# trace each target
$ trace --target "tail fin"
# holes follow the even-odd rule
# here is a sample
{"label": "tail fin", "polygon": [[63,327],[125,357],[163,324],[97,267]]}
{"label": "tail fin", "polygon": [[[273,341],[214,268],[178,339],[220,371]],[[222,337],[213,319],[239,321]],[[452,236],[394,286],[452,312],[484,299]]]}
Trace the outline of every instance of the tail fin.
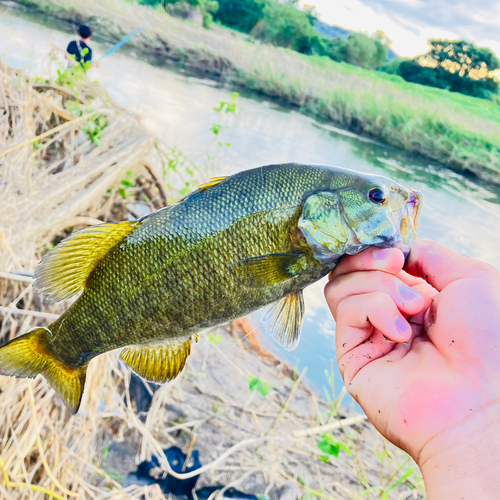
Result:
{"label": "tail fin", "polygon": [[76,368],[66,365],[55,357],[47,348],[45,339],[48,334],[46,328],[39,328],[11,341],[0,349],[0,374],[25,378],[33,378],[40,374],[44,376],[52,386],[64,403],[73,414],[77,412],[82,398],[85,381],[87,366]]}

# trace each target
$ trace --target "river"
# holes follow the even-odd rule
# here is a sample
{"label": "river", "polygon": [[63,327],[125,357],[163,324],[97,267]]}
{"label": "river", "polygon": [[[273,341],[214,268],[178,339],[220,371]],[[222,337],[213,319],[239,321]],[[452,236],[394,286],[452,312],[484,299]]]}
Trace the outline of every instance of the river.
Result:
{"label": "river", "polygon": [[[213,150],[213,137],[207,131],[216,118],[213,108],[221,101],[227,100],[232,92],[240,92],[236,112],[222,138],[232,146],[222,148],[217,158],[215,170],[209,174],[223,175],[266,164],[292,162],[330,164],[388,176],[405,185],[421,190],[426,198],[418,234],[423,238],[430,238],[458,252],[487,261],[500,269],[500,188],[459,174],[436,163],[346,132],[302,114],[273,100],[242,89],[219,84],[196,73],[181,70],[167,61],[141,54],[128,46],[103,61],[100,67],[92,70],[90,76],[104,85],[114,99],[140,116],[142,123],[170,147],[181,150],[196,161],[202,162],[209,150]],[[51,46],[65,48],[72,35],[71,29],[60,21],[46,19],[20,8],[0,4],[0,58],[7,65],[26,68],[33,74],[43,67]],[[308,368],[307,376],[320,392],[327,383],[325,371],[330,371],[331,361],[335,359],[335,324],[327,308],[323,295],[324,282],[319,282],[305,290],[306,314],[301,341],[297,349],[291,354],[270,341],[265,341],[266,346],[300,370]],[[112,44],[102,40],[93,40],[91,45],[99,58]],[[336,393],[342,386],[340,374],[335,366]]]}

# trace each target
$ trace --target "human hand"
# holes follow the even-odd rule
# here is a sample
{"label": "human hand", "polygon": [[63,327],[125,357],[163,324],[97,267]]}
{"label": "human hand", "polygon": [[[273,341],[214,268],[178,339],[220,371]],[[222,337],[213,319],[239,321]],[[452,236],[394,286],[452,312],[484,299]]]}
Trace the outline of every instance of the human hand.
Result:
{"label": "human hand", "polygon": [[[331,280],[324,292],[337,325],[337,360],[347,388],[382,434],[413,457],[423,472],[429,498],[495,498],[487,488],[491,484],[493,457],[497,460],[500,452],[500,273],[492,266],[457,254],[433,242],[419,240],[413,247],[404,271],[404,255],[397,249],[369,249],[355,256],[346,256],[331,274]],[[481,489],[476,483],[481,475]],[[467,496],[468,487],[472,496]]]}

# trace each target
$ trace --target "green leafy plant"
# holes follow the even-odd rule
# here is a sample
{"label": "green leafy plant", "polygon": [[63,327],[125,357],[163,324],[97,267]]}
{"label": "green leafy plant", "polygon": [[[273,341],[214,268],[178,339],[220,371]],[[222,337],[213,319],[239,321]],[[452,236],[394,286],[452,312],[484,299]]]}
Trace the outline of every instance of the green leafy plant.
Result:
{"label": "green leafy plant", "polygon": [[107,125],[107,121],[104,115],[90,117],[88,121],[83,127],[83,131],[88,134],[89,137],[96,146],[100,146],[101,142],[102,134]]}
{"label": "green leafy plant", "polygon": [[[217,120],[211,125],[209,129],[216,138],[220,138],[223,131],[229,128],[227,121],[228,115],[235,115],[237,108],[237,99],[240,95],[236,92],[230,94],[230,100],[224,101],[220,101],[218,105],[213,108],[217,115]],[[207,159],[209,164],[215,161],[222,148],[231,146],[231,142],[220,140],[216,141],[216,149],[211,151],[207,155]]]}
{"label": "green leafy plant", "polygon": [[237,104],[236,100],[239,96],[239,93],[235,92],[231,94],[230,95],[231,100],[229,101],[220,101],[220,103],[213,109],[218,113],[230,113],[234,114],[236,112],[237,108]]}
{"label": "green leafy plant", "polygon": [[[397,479],[386,488],[383,494],[380,498],[380,500],[386,500],[389,498],[390,492],[394,489],[399,485],[405,482],[409,477],[413,475],[414,471],[413,468],[409,468],[409,469],[399,476],[399,478]],[[414,489],[414,485],[410,483],[409,482],[408,486],[410,489]]]}
{"label": "green leafy plant", "polygon": [[[59,63],[59,67],[57,70],[57,76],[56,83],[61,86],[68,87],[77,91],[78,92],[80,83],[88,78],[87,77],[86,72],[92,67],[92,63],[89,60],[88,62],[76,63],[76,60],[73,55],[76,64],[68,68],[63,65],[63,63]],[[81,54],[85,55],[87,53],[88,49],[83,49]]]}
{"label": "green leafy plant", "polygon": [[217,123],[213,123],[210,128],[209,130],[215,135],[218,136],[221,132],[223,130],[223,126]]}
{"label": "green leafy plant", "polygon": [[222,335],[218,335],[216,336],[212,333],[214,332],[210,332],[207,337],[210,342],[215,345],[217,345],[221,342],[222,338]]}
{"label": "green leafy plant", "polygon": [[323,462],[327,462],[331,456],[338,457],[341,449],[350,456],[351,452],[348,446],[343,443],[330,434],[322,434],[322,440],[318,443],[318,447],[324,455],[321,455],[320,458]]}
{"label": "green leafy plant", "polygon": [[268,395],[271,390],[269,383],[264,379],[261,379],[252,375],[248,375],[249,381],[249,390],[252,391],[258,391],[264,398]]}
{"label": "green leafy plant", "polygon": [[68,112],[75,116],[76,117],[81,117],[84,110],[84,105],[82,105],[79,101],[67,100],[65,106]]}
{"label": "green leafy plant", "polygon": [[123,199],[125,199],[130,196],[130,192],[129,191],[130,189],[135,187],[135,183],[134,176],[132,171],[127,171],[126,176],[121,182],[120,181],[121,186],[118,190]]}

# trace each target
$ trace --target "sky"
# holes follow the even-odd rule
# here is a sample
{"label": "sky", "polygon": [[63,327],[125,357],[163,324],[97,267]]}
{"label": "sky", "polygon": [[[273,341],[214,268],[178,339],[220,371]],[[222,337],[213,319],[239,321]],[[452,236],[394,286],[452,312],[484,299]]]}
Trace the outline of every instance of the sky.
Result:
{"label": "sky", "polygon": [[500,57],[500,0],[494,0],[415,0],[302,0],[302,4],[315,5],[321,21],[356,31],[372,33],[378,30],[384,31],[393,42],[392,49],[400,55],[411,57],[424,53],[429,49],[425,41],[430,38],[466,39],[479,45],[489,47]]}

